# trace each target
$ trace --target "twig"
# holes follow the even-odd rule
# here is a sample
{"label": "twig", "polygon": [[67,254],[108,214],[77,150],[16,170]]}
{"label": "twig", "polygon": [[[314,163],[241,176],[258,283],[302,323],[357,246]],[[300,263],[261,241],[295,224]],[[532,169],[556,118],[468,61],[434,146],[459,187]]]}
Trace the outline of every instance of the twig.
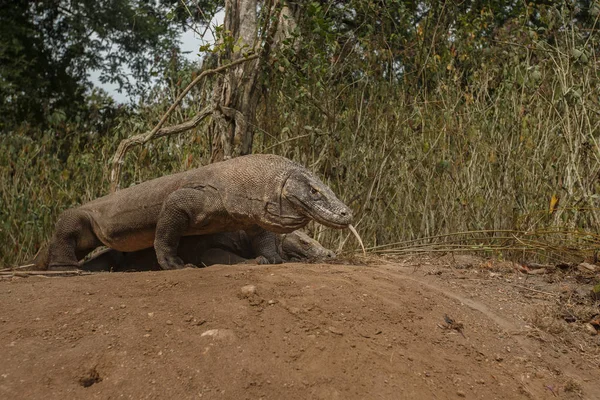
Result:
{"label": "twig", "polygon": [[530,291],[541,294],[552,296],[559,296],[556,294],[552,293],[538,290],[534,289],[524,286],[515,284],[511,284],[511,286],[512,286]]}
{"label": "twig", "polygon": [[17,270],[21,270],[29,268],[35,267],[35,264],[33,263],[29,264],[27,264],[19,266],[12,268],[7,268],[0,270],[0,272],[13,271]]}
{"label": "twig", "polygon": [[1,271],[0,276],[4,276],[8,277],[15,276],[19,277],[38,276],[68,276],[91,275],[95,273],[78,270],[74,270],[72,271],[15,271],[9,272]]}
{"label": "twig", "polygon": [[116,191],[118,187],[122,162],[125,155],[130,148],[135,145],[141,145],[155,138],[175,134],[191,129],[199,124],[205,118],[212,113],[211,107],[206,107],[198,114],[193,118],[181,124],[166,128],[160,129],[174,110],[191,89],[201,80],[206,76],[218,73],[237,65],[259,58],[259,54],[253,54],[214,69],[205,70],[188,85],[177,98],[158,123],[151,131],[121,140],[112,162],[111,179],[111,192]]}

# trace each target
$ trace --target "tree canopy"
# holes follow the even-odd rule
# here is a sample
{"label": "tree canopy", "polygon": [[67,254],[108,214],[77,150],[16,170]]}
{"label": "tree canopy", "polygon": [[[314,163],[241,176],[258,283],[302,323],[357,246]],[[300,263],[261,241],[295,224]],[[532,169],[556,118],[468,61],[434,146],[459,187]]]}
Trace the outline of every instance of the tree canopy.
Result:
{"label": "tree canopy", "polygon": [[98,71],[100,81],[115,83],[128,94],[139,94],[147,88],[152,76],[160,74],[179,53],[178,35],[190,24],[209,18],[219,2],[201,1],[189,8],[177,0],[93,0],[71,1],[61,0],[47,1],[5,0],[0,15],[0,113],[3,117],[0,121],[0,131],[6,131],[24,123],[34,126],[43,126],[53,118],[75,118],[86,110],[86,96],[93,87],[89,72]]}

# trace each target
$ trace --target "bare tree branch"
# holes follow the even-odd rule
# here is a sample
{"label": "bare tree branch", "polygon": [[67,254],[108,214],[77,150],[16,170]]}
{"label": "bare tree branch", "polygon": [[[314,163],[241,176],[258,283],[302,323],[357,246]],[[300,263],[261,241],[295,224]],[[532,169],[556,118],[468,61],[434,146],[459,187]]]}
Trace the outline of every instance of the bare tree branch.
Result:
{"label": "bare tree branch", "polygon": [[215,74],[223,71],[235,66],[258,58],[259,54],[253,54],[236,60],[228,64],[213,69],[205,70],[188,85],[177,98],[158,123],[151,131],[121,140],[112,162],[111,179],[111,192],[115,192],[118,188],[119,184],[121,168],[124,156],[131,147],[144,144],[157,137],[161,137],[175,134],[186,131],[195,127],[205,118],[212,113],[211,106],[206,107],[193,118],[185,122],[171,127],[161,128],[168,118],[190,90],[204,78],[209,75]]}

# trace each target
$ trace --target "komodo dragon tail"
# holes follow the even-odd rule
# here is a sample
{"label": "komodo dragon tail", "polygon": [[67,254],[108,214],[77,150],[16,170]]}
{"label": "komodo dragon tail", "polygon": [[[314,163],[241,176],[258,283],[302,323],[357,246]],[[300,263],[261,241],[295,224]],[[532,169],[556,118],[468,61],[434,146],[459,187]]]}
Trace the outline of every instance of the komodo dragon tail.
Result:
{"label": "komodo dragon tail", "polygon": [[[22,269],[39,270],[47,270],[49,264],[48,247],[47,243],[41,247],[30,262]],[[26,268],[30,266],[32,268]]]}
{"label": "komodo dragon tail", "polygon": [[24,271],[44,271],[48,269],[49,260],[48,253],[48,249],[47,245],[43,245],[40,249],[34,256],[32,259],[28,260],[26,264],[18,266],[13,268],[13,270]]}

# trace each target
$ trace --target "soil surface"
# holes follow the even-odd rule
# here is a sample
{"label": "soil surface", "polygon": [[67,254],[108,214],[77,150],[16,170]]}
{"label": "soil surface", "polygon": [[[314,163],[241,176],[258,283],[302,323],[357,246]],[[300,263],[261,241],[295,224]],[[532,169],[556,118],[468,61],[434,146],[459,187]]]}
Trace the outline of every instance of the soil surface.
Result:
{"label": "soil surface", "polygon": [[419,257],[396,260],[375,259],[358,265],[328,264],[236,265],[170,271],[97,274],[71,277],[4,277],[0,282],[0,398],[5,399],[382,399],[600,399],[600,335],[594,335],[586,318],[592,318],[599,305],[589,298],[589,289],[599,274],[583,277],[576,269],[530,272],[514,264],[467,257]]}

